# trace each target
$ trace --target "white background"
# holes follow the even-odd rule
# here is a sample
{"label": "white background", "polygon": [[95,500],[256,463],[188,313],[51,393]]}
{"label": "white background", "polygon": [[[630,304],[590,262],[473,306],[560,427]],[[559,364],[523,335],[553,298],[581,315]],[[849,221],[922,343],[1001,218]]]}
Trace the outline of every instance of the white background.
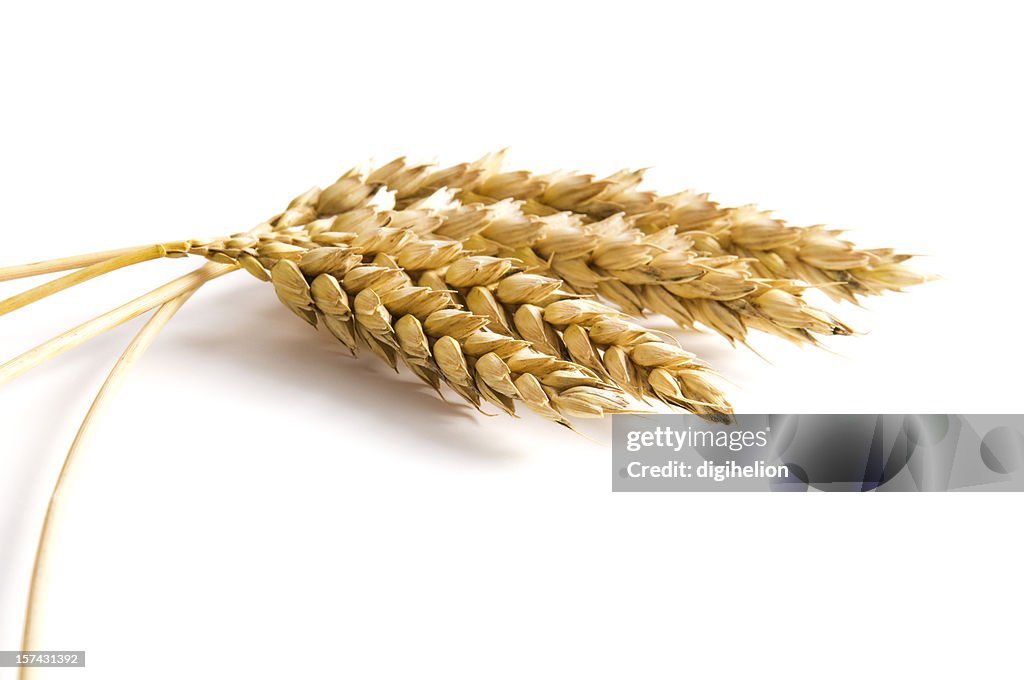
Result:
{"label": "white background", "polygon": [[[71,473],[51,554],[41,638],[46,648],[87,650],[88,668],[43,675],[58,678],[307,677],[385,678],[760,677],[1019,677],[1020,501],[1016,495],[613,495],[610,491],[610,422],[588,423],[581,438],[529,416],[484,418],[439,400],[368,356],[353,360],[280,307],[269,286],[239,273],[208,285],[187,304],[139,365]],[[652,166],[649,185],[663,191],[697,187],[727,204],[759,202],[794,223],[846,226],[857,243],[927,254],[918,265],[945,280],[839,312],[865,335],[828,342],[836,355],[758,337],[754,344],[772,363],[706,335],[682,338],[723,372],[736,408],[749,412],[1022,412],[1019,301],[1022,158],[1019,18],[1010,3],[470,3],[289,3],[278,8],[203,2],[156,7],[135,3],[5,3],[0,11],[0,264],[249,228],[311,184],[327,184],[351,164],[403,154],[457,163],[509,145],[513,164],[544,172],[561,167],[608,173],[623,167]],[[49,490],[81,415],[138,321],[0,388],[0,648],[17,648],[31,556]],[[193,262],[159,261],[111,276],[0,319],[0,351],[5,359],[192,266]],[[10,282],[0,295],[13,294],[31,282]]]}

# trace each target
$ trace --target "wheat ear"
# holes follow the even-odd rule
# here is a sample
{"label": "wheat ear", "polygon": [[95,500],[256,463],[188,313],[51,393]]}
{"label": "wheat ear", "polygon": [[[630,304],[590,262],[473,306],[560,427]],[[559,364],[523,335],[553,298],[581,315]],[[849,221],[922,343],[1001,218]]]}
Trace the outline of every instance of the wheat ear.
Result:
{"label": "wheat ear", "polygon": [[526,339],[536,350],[553,357],[571,360],[614,382],[635,397],[653,399],[709,417],[725,418],[732,411],[726,399],[708,378],[710,370],[693,355],[629,319],[626,314],[592,300],[573,301],[560,279],[519,272],[516,259],[465,253],[465,249],[480,242],[476,238],[482,234],[487,239],[529,239],[540,226],[509,204],[501,211],[484,218],[477,209],[452,205],[437,213],[418,209],[389,212],[392,223],[404,224],[411,230],[418,219],[426,224],[418,229],[463,238],[461,249],[447,241],[419,240],[417,252],[446,252],[442,259],[399,256],[398,261],[422,286],[457,294],[456,299],[480,319],[486,319],[488,330]]}
{"label": "wheat ear", "polygon": [[488,321],[462,309],[449,292],[415,285],[402,268],[442,269],[463,252],[460,243],[420,239],[413,228],[382,226],[378,214],[365,206],[366,193],[360,183],[346,176],[322,191],[310,191],[294,200],[286,212],[269,223],[270,227],[257,237],[239,236],[193,244],[188,251],[221,262],[233,262],[272,282],[281,301],[308,324],[322,325],[354,352],[361,341],[393,368],[401,358],[420,379],[437,389],[442,381],[477,408],[484,400],[513,415],[516,400],[558,424],[569,425],[568,417],[596,417],[629,409],[629,403],[622,391],[578,364],[542,354],[521,339],[484,329]]}
{"label": "wheat ear", "polygon": [[[397,204],[413,211],[437,199],[422,194],[436,186],[438,176],[451,183],[462,201],[477,201],[458,208],[455,229],[447,222],[439,225],[438,233],[451,238],[467,238],[461,226],[469,222],[467,213],[474,210],[499,214],[528,209],[532,214],[525,217],[536,227],[531,231],[518,224],[509,230],[507,215],[474,234],[470,246],[482,252],[524,259],[533,269],[562,278],[576,292],[601,296],[631,314],[640,316],[647,310],[667,315],[682,328],[692,328],[697,321],[733,341],[745,342],[748,328],[755,328],[798,342],[817,343],[812,333],[827,335],[849,335],[851,330],[831,314],[807,304],[800,296],[802,289],[791,282],[756,278],[742,258],[719,251],[710,256],[700,255],[697,234],[676,234],[669,229],[647,236],[633,225],[633,218],[620,212],[596,221],[585,215],[545,208],[531,197],[545,187],[543,182],[524,172],[496,173],[466,164],[431,173],[426,166],[407,166],[398,158],[369,174],[368,181],[382,182],[395,192]],[[453,210],[440,210],[443,216]]]}
{"label": "wheat ear", "polygon": [[476,164],[475,182],[482,187],[496,186],[505,193],[510,191],[525,192],[533,206],[542,213],[545,209],[570,210],[598,221],[618,211],[636,217],[636,226],[647,234],[667,230],[704,232],[714,237],[706,242],[709,254],[731,254],[750,260],[756,275],[768,279],[797,279],[820,288],[833,299],[855,301],[858,296],[877,295],[887,291],[897,291],[935,278],[911,270],[902,264],[912,257],[889,248],[862,249],[839,237],[842,231],[821,226],[794,227],[751,205],[724,209],[705,195],[688,190],[667,196],[637,189],[643,178],[643,171],[621,171],[601,180],[587,174],[562,172],[544,176],[533,176],[528,173],[500,173],[502,153],[487,155]]}
{"label": "wheat ear", "polygon": [[508,260],[486,256],[465,256],[454,261],[445,268],[421,273],[420,282],[456,290],[469,311],[486,321],[490,331],[510,333],[530,342],[533,348],[549,356],[571,360],[619,386],[638,399],[649,398],[714,419],[725,420],[732,411],[728,401],[709,379],[710,370],[692,354],[629,319],[627,315],[599,302],[565,294],[560,280],[533,274],[509,272]]}
{"label": "wheat ear", "polygon": [[[599,342],[583,352],[580,339],[602,316],[610,320],[625,320],[625,314],[594,302],[585,321],[539,330],[527,320],[543,315],[545,306],[573,296],[564,289],[562,280],[520,273],[516,261],[506,258],[468,255],[459,241],[424,239],[418,234],[456,231],[469,243],[480,230],[527,233],[538,228],[536,221],[526,219],[521,213],[506,213],[503,219],[481,219],[481,212],[449,205],[445,211],[415,210],[377,212],[363,205],[334,216],[327,215],[316,194],[308,192],[291,203],[290,211],[305,203],[314,210],[300,210],[306,219],[315,211],[316,219],[309,223],[274,229],[266,238],[284,238],[292,248],[315,247],[315,238],[349,246],[373,260],[373,266],[408,271],[425,290],[415,293],[425,299],[431,290],[455,307],[464,303],[477,318],[475,326],[490,333],[526,339],[534,350],[551,358],[573,362],[603,379],[614,382],[638,398],[649,397],[705,415],[722,417],[731,412],[726,398],[707,380],[708,368],[682,349],[672,353],[672,345],[645,329],[637,336],[635,323],[628,333],[599,335],[609,329],[607,324],[598,328]],[[313,322],[307,304],[289,304],[300,317]],[[380,350],[381,342],[370,346],[394,366],[395,357]],[[351,172],[342,177],[346,185],[352,187],[357,175]],[[353,332],[339,333],[351,349]],[[559,337],[564,333],[572,350],[567,352]],[[659,343],[660,353],[655,355],[653,346],[643,346],[653,342]],[[611,369],[600,364],[606,357]],[[529,354],[530,362],[539,358]]]}
{"label": "wheat ear", "polygon": [[[565,316],[574,307],[554,304],[575,296],[564,290],[561,280],[520,272],[515,259],[470,255],[458,241],[423,239],[416,234],[456,228],[465,236],[481,228],[531,231],[537,224],[516,213],[506,214],[507,221],[473,219],[480,213],[457,214],[453,224],[444,224],[445,216],[414,210],[377,213],[363,206],[342,216],[324,218],[320,209],[314,222],[274,232],[298,252],[329,234],[331,242],[348,244],[373,260],[371,267],[364,264],[368,276],[392,276],[404,282],[415,276],[419,286],[401,294],[429,299],[432,292],[448,303],[448,309],[435,311],[426,323],[459,319],[482,338],[515,337],[528,341],[532,351],[509,358],[512,368],[534,364],[555,366],[551,360],[568,361],[605,380],[614,382],[638,398],[648,397],[710,417],[725,418],[732,411],[723,394],[708,380],[709,370],[691,354],[627,319],[625,314],[594,301],[581,301],[587,313],[577,310],[574,317]],[[290,276],[299,295],[285,291],[281,297],[304,320],[314,321],[299,278],[293,271]],[[336,334],[351,347],[355,347],[352,330],[341,326]],[[309,253],[336,253],[315,256],[341,261],[341,252],[315,249]],[[375,343],[379,353],[394,366],[394,354],[379,351],[388,344]],[[349,229],[367,228],[364,233],[345,233]],[[458,302],[466,305],[470,313],[457,310]],[[392,226],[385,229],[376,227],[387,219]],[[317,274],[315,267],[304,273],[310,276]]]}
{"label": "wheat ear", "polygon": [[843,231],[822,226],[800,227],[791,226],[752,205],[722,209],[705,194],[683,192],[658,199],[659,208],[639,218],[638,222],[646,231],[657,232],[677,222],[685,223],[688,229],[703,231],[713,235],[721,250],[749,259],[755,272],[762,276],[798,279],[819,287],[833,299],[855,302],[858,297],[878,295],[888,291],[899,291],[935,278],[915,271],[902,264],[912,257],[889,248],[863,249],[840,237]]}

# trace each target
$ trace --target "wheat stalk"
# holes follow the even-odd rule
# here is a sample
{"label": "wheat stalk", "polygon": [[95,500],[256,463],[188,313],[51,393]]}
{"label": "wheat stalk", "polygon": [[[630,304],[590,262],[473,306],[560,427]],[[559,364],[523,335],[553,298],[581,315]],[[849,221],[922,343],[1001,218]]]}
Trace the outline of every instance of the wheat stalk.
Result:
{"label": "wheat stalk", "polygon": [[234,271],[238,267],[233,264],[215,264],[211,263],[155,289],[97,317],[83,323],[43,343],[0,365],[0,384],[7,382],[38,365],[152,309],[197,288],[212,279]]}
{"label": "wheat stalk", "polygon": [[125,252],[83,267],[67,275],[35,287],[0,302],[0,316],[88,280],[130,265],[167,256],[168,250],[165,245],[156,244]]}
{"label": "wheat stalk", "polygon": [[[88,279],[146,259],[194,254],[272,282],[283,302],[309,324],[322,323],[354,352],[360,342],[395,368],[399,358],[436,390],[444,381],[478,408],[483,399],[511,413],[518,395],[499,374],[507,370],[513,385],[525,370],[544,387],[548,403],[563,400],[561,379],[565,371],[591,382],[569,385],[600,391],[613,382],[628,393],[711,415],[729,413],[726,399],[704,377],[708,368],[689,354],[624,315],[651,310],[665,313],[683,327],[699,322],[742,342],[749,326],[799,341],[814,341],[811,333],[850,333],[846,325],[801,300],[802,285],[790,280],[752,277],[747,260],[726,252],[726,246],[760,248],[762,269],[789,246],[800,262],[827,260],[837,267],[862,263],[833,233],[815,229],[799,230],[772,222],[755,229],[755,214],[739,209],[728,211],[636,190],[643,173],[619,173],[601,181],[580,173],[538,177],[522,171],[500,172],[500,155],[491,155],[477,162],[440,169],[393,161],[365,175],[353,169],[323,191],[314,189],[294,199],[283,213],[247,232],[213,240],[178,242],[0,269],[0,278],[78,268],[72,273],[0,303],[0,315]],[[177,281],[72,330],[0,367],[0,381],[11,378],[41,361],[168,299],[187,282]],[[385,185],[394,195],[397,209],[379,209],[371,202]],[[620,396],[594,395],[600,412],[622,410]],[[571,299],[596,294],[620,306],[622,312],[590,300]],[[529,405],[550,415],[548,404],[535,397]],[[560,363],[538,370],[537,355]],[[872,251],[876,258],[900,259],[888,251]],[[445,187],[475,204],[452,200]],[[490,369],[490,381],[476,369],[478,364]],[[826,276],[816,269],[803,277]],[[776,269],[775,276],[796,274]],[[465,337],[448,333],[458,327]],[[436,323],[449,318],[451,327]]]}
{"label": "wheat stalk", "polygon": [[[309,324],[324,327],[353,352],[363,344],[395,369],[400,361],[440,394],[442,382],[479,410],[486,402],[514,416],[517,401],[553,422],[572,428],[570,419],[633,411],[630,399],[658,401],[714,420],[727,421],[732,410],[704,363],[672,341],[632,319],[629,312],[662,311],[685,328],[701,322],[733,340],[743,341],[748,326],[800,341],[814,341],[810,333],[848,333],[849,328],[803,301],[801,280],[842,299],[901,288],[925,279],[901,266],[908,257],[887,249],[859,250],[824,227],[794,228],[750,207],[723,209],[692,191],[665,197],[637,189],[643,173],[622,172],[601,180],[580,173],[545,176],[499,171],[500,154],[479,161],[440,169],[394,161],[367,174],[352,170],[323,190],[313,189],[295,198],[284,211],[251,230],[221,238],[160,243],[0,268],[0,281],[59,272],[72,272],[0,302],[0,316],[83,282],[133,264],[162,257],[201,256],[212,262],[72,329],[0,365],[0,383],[145,312],[158,308],[118,361],[87,414],[61,468],[44,518],[30,582],[22,649],[33,646],[35,613],[53,515],[67,470],[101,408],[154,337],[192,292],[209,280],[242,268],[272,286],[283,304]],[[396,201],[392,208],[377,202],[385,186]],[[620,306],[619,310],[592,299],[595,294]]]}
{"label": "wheat stalk", "polygon": [[[51,540],[52,522],[59,508],[61,491],[66,480],[68,472],[84,444],[100,414],[107,406],[125,380],[130,371],[166,324],[188,299],[202,284],[202,282],[163,303],[151,316],[132,340],[114,365],[90,406],[63,461],[49,499],[42,523],[33,561],[25,610],[21,646],[22,651],[36,649],[35,639],[38,618],[39,594],[46,566],[47,548]],[[30,666],[20,666],[18,680],[25,680],[32,671]]]}
{"label": "wheat stalk", "polygon": [[[83,268],[141,251],[153,245],[140,246],[109,250],[54,259],[27,264],[0,267],[0,282]],[[174,250],[174,244],[164,244],[168,255]]]}

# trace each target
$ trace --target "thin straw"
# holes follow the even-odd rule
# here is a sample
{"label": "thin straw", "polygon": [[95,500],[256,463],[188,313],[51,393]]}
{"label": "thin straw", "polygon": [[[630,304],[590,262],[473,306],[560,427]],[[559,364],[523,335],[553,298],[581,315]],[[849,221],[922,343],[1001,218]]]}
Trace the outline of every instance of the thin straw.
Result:
{"label": "thin straw", "polygon": [[1,301],[0,302],[0,316],[83,282],[117,269],[146,261],[164,257],[167,251],[161,244],[145,247],[87,266],[72,273],[40,285]]}
{"label": "thin straw", "polygon": [[12,359],[0,366],[0,384],[7,382],[45,361],[79,345],[180,295],[195,288],[212,279],[235,270],[239,267],[232,264],[208,263],[198,269],[159,287],[139,297],[63,333]]}
{"label": "thin straw", "polygon": [[[33,263],[0,267],[0,282],[10,280],[82,268],[137,251],[147,246],[137,246],[133,247],[122,248],[47,260]],[[167,250],[181,250],[188,246],[187,242],[178,242],[167,244],[163,244]]]}
{"label": "thin straw", "polygon": [[[204,281],[199,281],[189,289],[166,302],[154,313],[129,344],[112,369],[97,394],[79,428],[72,444],[66,455],[56,481],[44,516],[31,574],[24,624],[21,648],[23,652],[34,650],[35,627],[38,591],[42,578],[48,543],[50,539],[51,521],[58,507],[61,490],[76,454],[82,447],[94,423],[123,383],[129,372],[165,325]],[[18,680],[25,680],[28,676],[30,667],[20,666]]]}

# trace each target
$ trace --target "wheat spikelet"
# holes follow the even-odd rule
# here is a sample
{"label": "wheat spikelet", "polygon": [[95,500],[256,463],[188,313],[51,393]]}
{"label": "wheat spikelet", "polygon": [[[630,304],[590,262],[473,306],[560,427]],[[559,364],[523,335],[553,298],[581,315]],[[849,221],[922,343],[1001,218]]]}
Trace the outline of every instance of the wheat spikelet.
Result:
{"label": "wheat spikelet", "polygon": [[615,383],[638,399],[650,398],[712,418],[721,418],[732,411],[722,393],[708,379],[708,368],[689,353],[629,319],[626,314],[593,300],[565,295],[560,280],[534,274],[504,272],[503,259],[486,256],[466,256],[453,261],[446,269],[424,272],[420,280],[441,278],[447,287],[456,289],[470,312],[487,320],[489,330],[509,332],[530,342],[534,349],[549,356],[568,359]]}
{"label": "wheat spikelet", "polygon": [[661,208],[639,218],[638,222],[645,230],[655,233],[679,222],[686,223],[688,229],[711,233],[722,250],[749,259],[755,271],[761,276],[797,279],[819,287],[833,299],[855,302],[858,296],[879,295],[888,291],[900,291],[907,287],[928,281],[931,277],[915,272],[902,264],[912,257],[889,249],[859,249],[851,242],[841,238],[842,230],[828,229],[823,226],[793,227],[752,205],[722,209],[704,194],[683,192],[659,199]]}
{"label": "wheat spikelet", "polygon": [[[477,201],[461,208],[465,211],[485,212],[481,220],[491,220],[487,211],[502,217],[472,236],[471,246],[483,252],[521,258],[534,269],[563,279],[576,292],[599,295],[634,316],[649,310],[666,315],[682,328],[690,328],[698,321],[733,341],[745,342],[748,326],[800,342],[816,342],[812,333],[849,335],[851,329],[827,312],[811,307],[800,296],[802,289],[792,282],[755,278],[745,260],[702,242],[712,239],[704,234],[678,234],[670,228],[647,235],[634,226],[634,218],[619,211],[600,219],[547,207],[537,201],[547,195],[545,181],[523,172],[500,173],[493,169],[493,163],[486,158],[482,161],[431,172],[427,166],[407,166],[399,158],[370,173],[369,180],[384,183],[395,192],[396,204],[414,210],[434,199],[440,180],[449,182],[463,201]],[[547,198],[558,206],[573,206],[570,199],[586,201],[597,189],[579,192],[563,192]],[[452,238],[468,238],[461,230],[444,228],[442,234]],[[508,215],[516,210],[521,214],[518,223]],[[711,256],[701,256],[696,250],[716,252]]]}

